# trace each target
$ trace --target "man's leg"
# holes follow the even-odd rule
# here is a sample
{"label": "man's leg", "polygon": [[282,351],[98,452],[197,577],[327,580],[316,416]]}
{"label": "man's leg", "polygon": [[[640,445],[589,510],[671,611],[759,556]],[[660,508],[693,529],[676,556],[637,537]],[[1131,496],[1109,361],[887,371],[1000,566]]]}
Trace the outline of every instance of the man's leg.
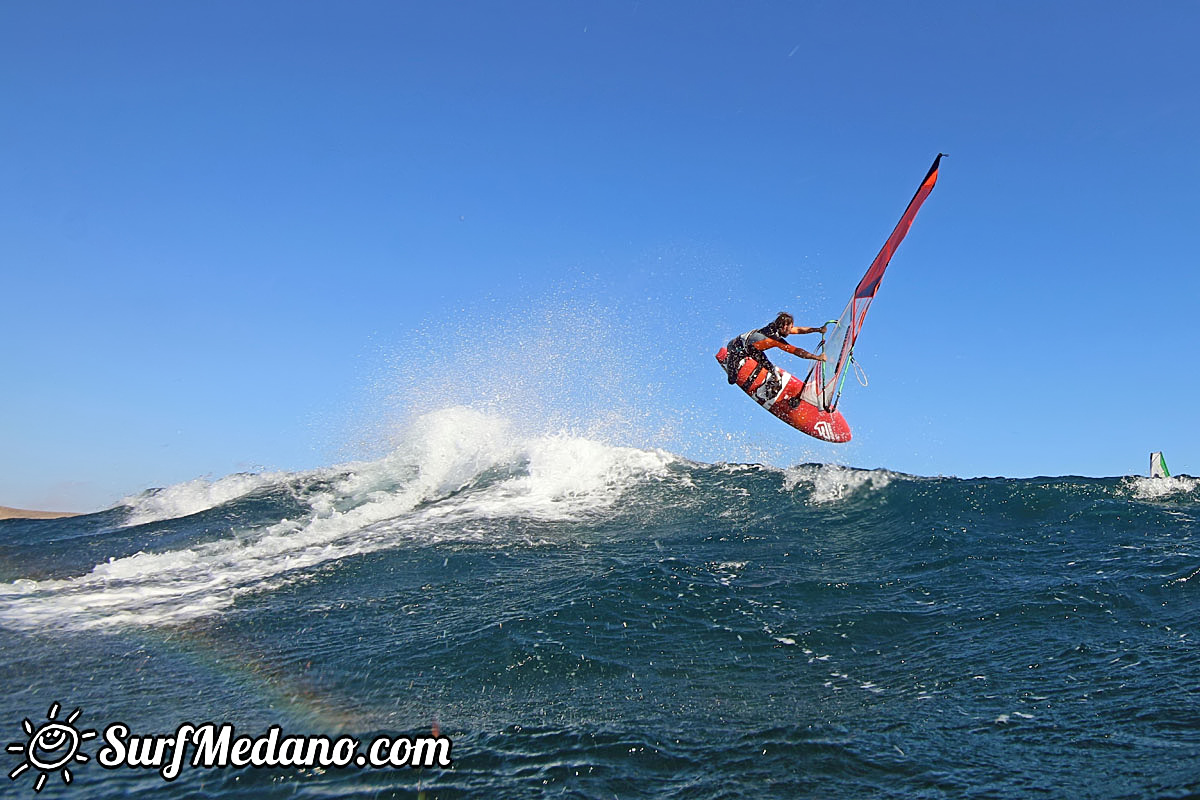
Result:
{"label": "man's leg", "polygon": [[768,372],[767,378],[758,389],[755,393],[755,397],[762,403],[766,403],[773,399],[780,391],[782,387],[782,379],[776,366],[772,363],[768,361],[762,365]]}

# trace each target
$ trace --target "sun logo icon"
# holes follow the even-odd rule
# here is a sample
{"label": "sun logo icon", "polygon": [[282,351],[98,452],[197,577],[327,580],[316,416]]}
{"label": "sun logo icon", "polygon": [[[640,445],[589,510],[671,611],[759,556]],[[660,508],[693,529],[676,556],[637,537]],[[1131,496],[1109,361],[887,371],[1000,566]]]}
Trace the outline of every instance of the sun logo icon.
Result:
{"label": "sun logo icon", "polygon": [[25,760],[9,773],[9,778],[15,780],[31,767],[40,772],[34,784],[34,792],[40,792],[51,772],[60,771],[65,784],[71,784],[72,776],[69,766],[77,762],[81,763],[89,761],[88,756],[78,752],[83,741],[98,736],[95,730],[79,731],[74,725],[82,710],[77,708],[63,721],[56,720],[60,707],[59,703],[53,703],[49,709],[46,722],[36,727],[27,717],[21,724],[29,740],[25,743],[10,743],[5,752],[23,754]]}

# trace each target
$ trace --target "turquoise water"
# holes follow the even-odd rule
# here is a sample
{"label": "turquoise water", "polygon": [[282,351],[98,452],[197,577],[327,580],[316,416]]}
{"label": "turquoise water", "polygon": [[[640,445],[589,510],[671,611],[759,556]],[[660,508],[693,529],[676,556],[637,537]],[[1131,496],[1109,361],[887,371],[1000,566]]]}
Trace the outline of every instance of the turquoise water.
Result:
{"label": "turquoise water", "polygon": [[[436,722],[453,744],[453,766],[421,769],[187,769],[168,785],[155,770],[103,769],[95,761],[99,740],[84,742],[69,786],[51,769],[41,797],[443,797],[703,798],[764,797],[1180,797],[1200,792],[1199,484],[1192,478],[946,479],[808,464],[783,470],[753,465],[697,464],[661,451],[618,448],[578,437],[519,437],[501,421],[459,409],[428,417],[421,433],[386,459],[307,472],[232,476],[149,491],[110,511],[75,519],[0,522],[0,744],[27,742],[21,720],[45,721],[52,703],[80,711],[77,727],[99,729],[119,720],[140,733],[170,733],[182,723],[227,722],[254,736],[276,723],[289,734],[426,736]],[[36,768],[0,782],[3,796],[32,798]],[[25,758],[15,751],[4,755],[5,776]]]}

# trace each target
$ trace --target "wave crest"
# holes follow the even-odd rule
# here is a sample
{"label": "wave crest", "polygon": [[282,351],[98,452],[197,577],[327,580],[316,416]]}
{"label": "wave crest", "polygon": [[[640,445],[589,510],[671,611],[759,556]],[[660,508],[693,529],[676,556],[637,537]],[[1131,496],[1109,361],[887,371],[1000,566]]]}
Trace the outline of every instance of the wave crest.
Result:
{"label": "wave crest", "polygon": [[813,504],[821,505],[841,501],[863,489],[874,491],[886,488],[898,474],[883,470],[860,470],[832,464],[806,464],[784,469],[783,491],[790,492],[804,485],[810,490],[808,501]]}
{"label": "wave crest", "polygon": [[136,516],[153,521],[174,513],[193,514],[275,484],[303,485],[308,512],[297,519],[282,519],[263,527],[234,531],[219,540],[182,548],[110,559],[78,577],[38,581],[20,580],[0,587],[0,622],[20,628],[108,628],[118,625],[175,624],[228,609],[241,594],[275,588],[300,570],[334,560],[407,544],[424,545],[450,540],[472,541],[481,535],[472,520],[502,518],[533,521],[567,521],[610,508],[626,491],[649,479],[662,479],[676,458],[665,451],[617,447],[563,434],[530,438],[518,436],[506,420],[461,407],[429,413],[415,420],[402,445],[383,459],[305,473],[234,476],[214,482],[192,481],[137,499]]}

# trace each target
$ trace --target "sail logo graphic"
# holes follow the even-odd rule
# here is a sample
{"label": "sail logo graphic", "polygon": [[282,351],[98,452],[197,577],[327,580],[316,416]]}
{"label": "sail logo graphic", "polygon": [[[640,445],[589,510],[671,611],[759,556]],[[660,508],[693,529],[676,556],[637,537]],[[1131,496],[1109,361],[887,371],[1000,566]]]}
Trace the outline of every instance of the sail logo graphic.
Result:
{"label": "sail logo graphic", "polygon": [[63,721],[56,720],[61,705],[56,702],[50,706],[46,722],[36,726],[27,718],[23,720],[22,727],[27,736],[27,742],[9,743],[5,752],[23,754],[23,761],[7,775],[14,781],[31,768],[39,772],[33,787],[35,792],[40,792],[52,772],[60,772],[64,784],[71,784],[73,777],[69,767],[77,763],[86,763],[89,759],[88,755],[78,752],[83,741],[96,737],[98,732],[91,730],[80,731],[74,724],[82,711],[78,707]]}

